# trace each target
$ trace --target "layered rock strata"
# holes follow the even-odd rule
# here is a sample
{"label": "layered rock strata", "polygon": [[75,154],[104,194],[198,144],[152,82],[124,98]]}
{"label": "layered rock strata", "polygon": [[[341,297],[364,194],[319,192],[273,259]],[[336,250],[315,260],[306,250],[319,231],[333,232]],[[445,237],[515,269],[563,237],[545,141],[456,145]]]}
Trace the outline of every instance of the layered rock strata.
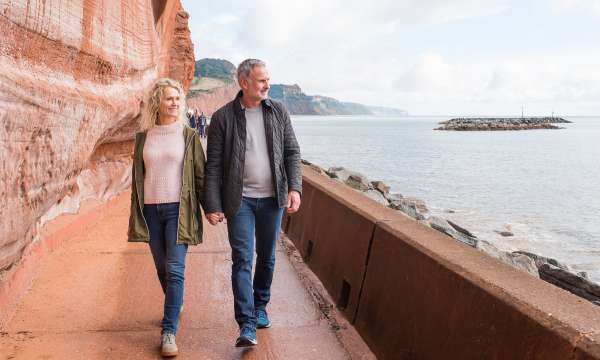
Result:
{"label": "layered rock strata", "polygon": [[188,107],[195,109],[210,117],[214,112],[234,98],[240,89],[236,82],[228,85],[217,87],[201,93],[197,93],[187,99]]}
{"label": "layered rock strata", "polygon": [[152,1],[126,0],[109,2],[45,0],[32,1],[19,0],[0,3],[0,125],[0,154],[2,161],[0,172],[0,194],[3,200],[0,212],[0,273],[14,265],[34,240],[40,223],[62,212],[77,209],[81,200],[90,197],[105,199],[128,187],[133,136],[137,126],[144,90],[158,77],[169,76],[182,82],[187,87],[192,80],[194,63],[193,49],[187,24],[188,18],[179,1]]}

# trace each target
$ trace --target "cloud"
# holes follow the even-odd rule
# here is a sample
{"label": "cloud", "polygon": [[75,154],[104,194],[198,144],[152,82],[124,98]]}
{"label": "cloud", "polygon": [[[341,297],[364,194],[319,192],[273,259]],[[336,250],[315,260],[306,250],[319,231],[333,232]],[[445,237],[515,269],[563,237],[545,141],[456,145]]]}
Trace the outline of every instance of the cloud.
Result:
{"label": "cloud", "polygon": [[212,22],[218,25],[229,25],[237,21],[239,21],[239,17],[233,14],[229,13],[221,13],[211,17]]}
{"label": "cloud", "polygon": [[[590,24],[590,31],[582,35],[579,28],[561,20],[572,20],[573,16],[560,16],[585,11],[600,11],[600,0],[550,0],[550,5],[542,0],[524,4],[515,0],[490,0],[486,1],[458,0],[382,0],[367,2],[355,0],[305,1],[300,2],[265,0],[215,2],[182,1],[188,11],[197,57],[215,57],[228,59],[235,64],[248,57],[266,59],[272,80],[277,83],[298,83],[306,93],[337,97],[342,100],[401,107],[413,112],[436,110],[440,112],[482,109],[486,106],[498,106],[500,114],[506,103],[569,101],[575,110],[581,102],[597,101],[596,107],[600,112],[599,68],[600,54],[592,40],[598,31]],[[561,24],[560,36],[555,43],[536,36],[540,28]],[[525,9],[538,16],[527,16],[525,23],[522,14]],[[548,20],[549,8],[557,18]]]}
{"label": "cloud", "polygon": [[600,17],[600,0],[552,0],[550,3],[550,8],[554,14],[562,14],[568,12],[575,12],[581,15],[586,15],[591,14],[597,17]]}
{"label": "cloud", "polygon": [[395,83],[397,89],[404,92],[420,92],[430,94],[444,94],[455,93],[465,88],[466,72],[457,65],[450,64],[444,60],[440,54],[434,53],[427,53],[420,56],[419,60],[407,71],[398,78]]}
{"label": "cloud", "polygon": [[437,53],[430,52],[419,56],[418,60],[398,77],[394,83],[394,88],[408,98],[425,102],[454,101],[464,104],[471,102],[527,103],[586,102],[600,100],[600,69],[595,64],[593,57],[586,63],[581,62],[582,55],[573,54],[576,60],[565,58],[550,62],[545,54],[522,56],[513,56],[503,59],[492,66],[483,63],[463,61],[459,64],[451,63]]}
{"label": "cloud", "polygon": [[243,23],[239,30],[239,40],[243,43],[255,46],[301,46],[307,42],[317,48],[329,47],[350,42],[361,42],[367,36],[371,41],[379,35],[416,31],[421,28],[457,21],[494,15],[505,11],[510,8],[507,0],[490,0],[474,2],[469,0],[455,0],[451,2],[444,0],[411,0],[399,1],[381,0],[377,2],[367,2],[356,0],[331,0],[324,2],[316,0],[307,0],[300,2],[285,2],[274,0],[254,0],[245,3],[245,14],[241,16]]}

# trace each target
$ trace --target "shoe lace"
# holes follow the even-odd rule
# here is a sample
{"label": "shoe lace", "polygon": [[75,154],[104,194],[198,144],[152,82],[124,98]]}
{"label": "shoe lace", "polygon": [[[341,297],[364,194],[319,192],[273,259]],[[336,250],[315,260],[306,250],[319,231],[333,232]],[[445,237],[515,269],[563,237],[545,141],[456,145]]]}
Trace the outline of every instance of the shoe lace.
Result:
{"label": "shoe lace", "polygon": [[165,335],[163,340],[164,342],[164,344],[171,345],[175,343],[175,338],[174,334],[168,333],[166,334]]}
{"label": "shoe lace", "polygon": [[256,317],[259,318],[266,318],[266,312],[263,310],[256,310]]}
{"label": "shoe lace", "polygon": [[244,326],[241,331],[241,336],[245,336],[249,337],[253,335],[252,334],[253,332],[251,327],[248,327]]}

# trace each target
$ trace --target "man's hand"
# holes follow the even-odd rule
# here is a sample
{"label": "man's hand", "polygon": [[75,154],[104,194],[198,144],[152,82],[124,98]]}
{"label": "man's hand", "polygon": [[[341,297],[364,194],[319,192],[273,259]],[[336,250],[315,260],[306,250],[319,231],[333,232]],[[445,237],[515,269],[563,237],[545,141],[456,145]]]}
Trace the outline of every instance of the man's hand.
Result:
{"label": "man's hand", "polygon": [[297,212],[299,208],[301,203],[300,194],[296,191],[290,191],[288,194],[287,203],[286,207],[287,207],[286,213],[291,214]]}
{"label": "man's hand", "polygon": [[220,212],[217,212],[213,213],[209,213],[205,214],[206,219],[208,220],[211,225],[215,225],[220,222],[222,222],[224,218],[224,213]]}

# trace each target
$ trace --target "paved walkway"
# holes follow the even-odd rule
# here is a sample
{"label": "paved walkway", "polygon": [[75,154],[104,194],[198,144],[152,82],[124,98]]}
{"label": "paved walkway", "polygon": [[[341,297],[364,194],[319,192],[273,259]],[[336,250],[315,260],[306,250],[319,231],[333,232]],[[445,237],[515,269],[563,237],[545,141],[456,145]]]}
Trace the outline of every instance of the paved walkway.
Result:
{"label": "paved walkway", "polygon": [[[0,359],[158,359],[163,297],[147,244],[131,244],[126,242],[130,195],[125,193],[112,200],[107,208],[95,221],[64,240],[59,248],[41,262],[39,274],[32,287],[20,303],[15,315],[0,335]],[[214,227],[205,223],[205,244],[189,248],[186,271],[185,307],[178,331],[179,359],[348,359],[349,355],[303,286],[285,254],[279,248],[269,311],[273,324],[271,328],[258,331],[258,346],[247,351],[233,346],[237,333],[237,326],[234,320],[230,280],[231,260],[225,225]]]}

